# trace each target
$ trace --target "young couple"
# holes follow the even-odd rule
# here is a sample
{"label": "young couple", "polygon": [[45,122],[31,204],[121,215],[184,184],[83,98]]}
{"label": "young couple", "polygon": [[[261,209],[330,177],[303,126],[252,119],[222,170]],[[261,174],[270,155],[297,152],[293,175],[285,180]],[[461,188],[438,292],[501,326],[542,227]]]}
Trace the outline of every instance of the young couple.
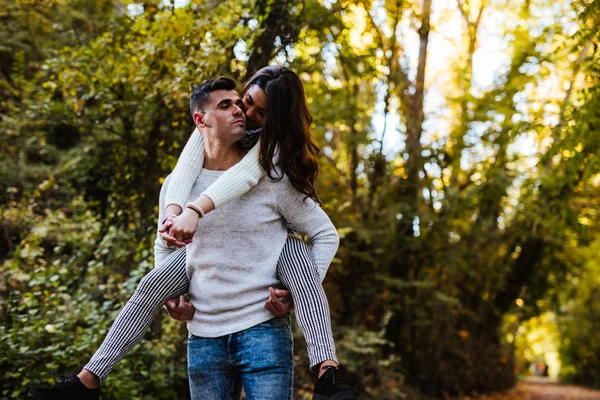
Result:
{"label": "young couple", "polygon": [[[301,79],[286,67],[270,66],[256,72],[242,88],[242,98],[235,90],[235,81],[224,77],[207,81],[195,90],[190,99],[191,113],[197,128],[185,147],[174,171],[165,181],[160,196],[159,234],[155,243],[155,269],[141,280],[135,292],[118,316],[101,346],[79,374],[74,374],[54,386],[29,389],[29,396],[39,399],[99,399],[99,385],[122,357],[140,341],[156,312],[165,304],[172,318],[188,322],[188,372],[192,399],[240,399],[242,387],[248,399],[267,400],[293,399],[293,354],[290,321],[287,313],[293,300],[298,323],[306,340],[311,369],[318,374],[313,399],[358,399],[356,391],[342,381],[338,370],[327,301],[321,283],[337,250],[339,240],[334,226],[319,206],[314,184],[318,169],[316,157],[318,150],[310,135],[311,116],[308,110]],[[312,244],[310,248],[294,234],[296,229],[306,234]],[[281,282],[288,290],[274,290]],[[190,303],[183,300],[184,293],[189,293]]]}

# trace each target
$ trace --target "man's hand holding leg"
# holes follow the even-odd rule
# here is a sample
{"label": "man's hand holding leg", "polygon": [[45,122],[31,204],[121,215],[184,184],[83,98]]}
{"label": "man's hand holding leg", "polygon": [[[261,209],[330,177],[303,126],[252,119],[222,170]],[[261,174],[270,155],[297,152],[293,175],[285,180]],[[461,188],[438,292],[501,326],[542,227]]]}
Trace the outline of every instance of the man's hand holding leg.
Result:
{"label": "man's hand holding leg", "polygon": [[282,289],[277,289],[269,288],[269,298],[265,304],[265,308],[270,311],[274,314],[279,317],[288,314],[293,308],[293,300],[290,292],[286,290]]}
{"label": "man's hand holding leg", "polygon": [[190,321],[193,317],[195,311],[195,307],[190,303],[186,302],[183,295],[177,300],[173,299],[169,300],[165,303],[165,307],[170,316],[174,319],[185,322]]}

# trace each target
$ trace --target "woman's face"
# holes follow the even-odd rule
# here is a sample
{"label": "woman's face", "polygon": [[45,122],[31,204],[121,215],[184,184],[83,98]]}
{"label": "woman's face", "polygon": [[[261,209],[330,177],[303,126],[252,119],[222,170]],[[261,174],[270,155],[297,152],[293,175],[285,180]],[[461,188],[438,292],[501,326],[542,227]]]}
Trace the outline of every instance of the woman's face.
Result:
{"label": "woman's face", "polygon": [[267,103],[266,93],[257,85],[252,85],[247,91],[242,99],[244,106],[246,117],[246,121],[247,129],[256,129],[262,127]]}

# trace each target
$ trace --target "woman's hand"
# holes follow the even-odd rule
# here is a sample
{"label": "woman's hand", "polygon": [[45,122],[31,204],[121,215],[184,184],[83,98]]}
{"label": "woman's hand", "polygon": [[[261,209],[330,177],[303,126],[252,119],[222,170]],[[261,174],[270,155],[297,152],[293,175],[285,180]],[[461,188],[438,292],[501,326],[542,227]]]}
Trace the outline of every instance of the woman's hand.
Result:
{"label": "woman's hand", "polygon": [[199,218],[198,212],[187,208],[178,217],[174,218],[167,235],[163,234],[163,239],[169,243],[169,241],[173,242],[176,246],[181,247],[191,243],[193,237],[197,230]]}
{"label": "woman's hand", "polygon": [[265,304],[265,308],[270,311],[274,314],[279,317],[285,315],[290,312],[293,308],[293,300],[290,292],[286,290],[282,289],[277,289],[269,288],[269,298]]}
{"label": "woman's hand", "polygon": [[170,229],[173,225],[175,219],[178,215],[172,214],[166,217],[162,222],[162,227],[157,231],[162,234],[161,237],[166,243],[168,248],[174,245],[178,247],[183,247],[188,243],[180,242],[173,237],[168,233]]}
{"label": "woman's hand", "polygon": [[168,232],[168,231],[171,227],[173,224],[173,220],[178,216],[175,214],[169,214],[163,219],[162,224],[158,231],[160,233]]}
{"label": "woman's hand", "polygon": [[169,300],[165,303],[165,307],[169,315],[174,319],[185,322],[190,321],[193,317],[195,311],[195,307],[190,303],[186,302],[183,295],[178,300],[174,299]]}
{"label": "woman's hand", "polygon": [[[168,205],[165,210],[166,217],[162,221],[161,226],[158,230],[159,234],[162,234],[161,237],[166,243],[169,248],[173,245],[179,245],[175,239],[168,235],[169,230],[173,224],[174,219],[182,212],[182,208],[177,204],[172,204]],[[183,242],[181,245],[185,245]]]}

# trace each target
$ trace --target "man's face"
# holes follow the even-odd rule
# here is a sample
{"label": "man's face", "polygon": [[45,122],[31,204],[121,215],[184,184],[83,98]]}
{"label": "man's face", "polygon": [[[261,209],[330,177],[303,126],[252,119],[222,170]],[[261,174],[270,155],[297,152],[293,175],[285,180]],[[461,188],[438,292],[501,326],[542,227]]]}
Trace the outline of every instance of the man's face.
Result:
{"label": "man's face", "polygon": [[209,103],[204,107],[204,112],[196,112],[193,117],[196,125],[207,130],[213,138],[218,138],[222,140],[230,140],[235,141],[244,136],[246,127],[246,119],[243,110],[243,103],[238,93],[234,90],[219,90],[211,92]]}

